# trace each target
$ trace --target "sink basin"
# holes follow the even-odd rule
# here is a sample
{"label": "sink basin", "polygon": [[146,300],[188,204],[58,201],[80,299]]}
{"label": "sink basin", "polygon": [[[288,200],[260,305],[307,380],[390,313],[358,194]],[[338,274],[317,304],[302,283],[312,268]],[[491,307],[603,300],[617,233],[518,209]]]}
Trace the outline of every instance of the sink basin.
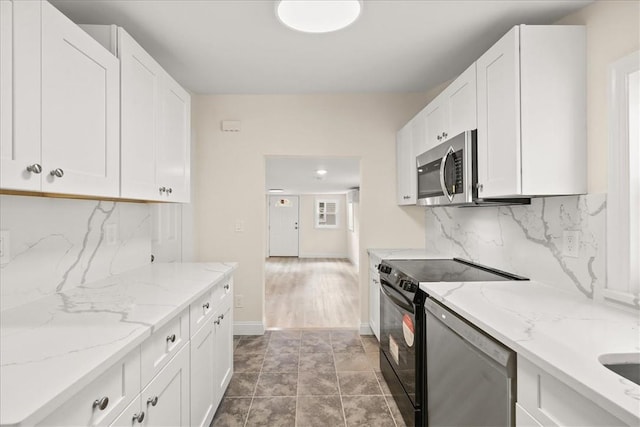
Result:
{"label": "sink basin", "polygon": [[599,362],[605,367],[615,373],[639,385],[640,385],[640,353],[619,353],[617,354],[604,354],[599,357]]}

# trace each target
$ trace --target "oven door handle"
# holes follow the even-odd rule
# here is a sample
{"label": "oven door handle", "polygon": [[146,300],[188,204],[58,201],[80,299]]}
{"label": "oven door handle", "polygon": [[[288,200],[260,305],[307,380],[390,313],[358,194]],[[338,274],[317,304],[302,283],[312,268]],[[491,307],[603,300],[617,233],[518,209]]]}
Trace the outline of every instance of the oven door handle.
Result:
{"label": "oven door handle", "polygon": [[[384,293],[393,303],[407,311],[411,313],[415,312],[412,302],[408,298],[398,291],[385,281],[381,280],[380,282],[381,286],[381,289]],[[393,295],[388,291],[391,290],[402,298],[399,298]]]}

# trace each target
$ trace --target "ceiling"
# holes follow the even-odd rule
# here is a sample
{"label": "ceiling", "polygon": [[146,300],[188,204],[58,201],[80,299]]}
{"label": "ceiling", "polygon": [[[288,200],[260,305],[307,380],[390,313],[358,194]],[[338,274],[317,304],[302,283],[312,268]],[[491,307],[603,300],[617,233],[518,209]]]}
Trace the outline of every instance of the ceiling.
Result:
{"label": "ceiling", "polygon": [[275,1],[269,0],[52,0],[53,4],[77,23],[122,25],[177,81],[193,92],[201,94],[359,92],[419,92],[428,90],[458,75],[514,24],[548,24],[590,3],[585,0],[364,0],[362,15],[352,26],[340,31],[324,34],[307,34],[285,28],[275,16]]}
{"label": "ceiling", "polygon": [[[360,178],[359,165],[359,158],[346,158],[292,157],[266,157],[266,185],[265,190],[276,188],[285,190],[284,194],[336,194],[343,193],[355,187],[359,187]],[[322,168],[328,172],[322,179],[318,179],[316,171]]]}

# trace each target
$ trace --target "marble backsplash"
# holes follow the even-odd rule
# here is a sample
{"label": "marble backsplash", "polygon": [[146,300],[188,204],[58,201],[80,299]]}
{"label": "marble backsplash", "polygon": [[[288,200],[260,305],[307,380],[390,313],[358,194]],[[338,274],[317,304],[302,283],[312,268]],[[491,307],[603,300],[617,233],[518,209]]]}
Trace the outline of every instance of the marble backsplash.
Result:
{"label": "marble backsplash", "polygon": [[[606,280],[606,194],[590,194],[582,196],[553,197],[532,199],[531,205],[516,206],[456,208],[426,208],[426,250],[446,256],[456,256],[580,293],[589,298],[599,299]],[[577,258],[563,254],[563,234],[566,230],[579,231],[580,243]]]}
{"label": "marble backsplash", "polygon": [[146,204],[104,201],[0,195],[0,225],[8,252],[4,254],[0,268],[0,310],[15,307],[61,290],[67,290],[82,284],[100,279],[148,264],[150,260],[152,236],[150,206]]}

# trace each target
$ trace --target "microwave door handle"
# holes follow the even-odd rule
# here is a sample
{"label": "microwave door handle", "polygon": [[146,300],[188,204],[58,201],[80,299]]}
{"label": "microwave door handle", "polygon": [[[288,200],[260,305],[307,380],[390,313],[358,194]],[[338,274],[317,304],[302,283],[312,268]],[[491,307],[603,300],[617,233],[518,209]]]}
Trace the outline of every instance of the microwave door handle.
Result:
{"label": "microwave door handle", "polygon": [[454,153],[454,149],[450,146],[443,157],[441,161],[440,168],[440,182],[443,193],[449,200],[451,202],[453,199],[453,195],[449,193],[445,183],[445,177],[444,179],[446,161],[449,156]]}

